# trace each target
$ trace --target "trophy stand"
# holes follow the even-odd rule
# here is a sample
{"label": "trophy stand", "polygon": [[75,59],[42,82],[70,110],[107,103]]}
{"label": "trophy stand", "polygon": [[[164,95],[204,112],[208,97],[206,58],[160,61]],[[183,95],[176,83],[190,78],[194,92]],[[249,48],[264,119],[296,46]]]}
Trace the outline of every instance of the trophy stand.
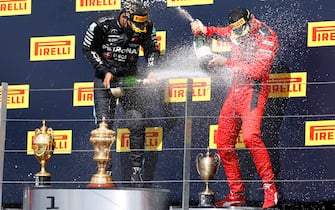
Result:
{"label": "trophy stand", "polygon": [[199,193],[199,206],[202,207],[214,207],[214,201],[215,193],[209,189],[209,183],[207,182],[205,182],[206,187],[205,190]]}
{"label": "trophy stand", "polygon": [[115,140],[115,131],[108,129],[107,123],[105,122],[105,118],[103,118],[101,123],[99,124],[99,128],[92,131],[91,133],[90,142],[94,147],[94,155],[93,160],[97,161],[98,169],[96,173],[91,177],[91,181],[88,185],[89,188],[114,188],[115,184],[113,183],[111,175],[107,174],[106,170],[106,166],[107,162],[111,160],[110,153],[111,147]]}
{"label": "trophy stand", "polygon": [[213,155],[210,152],[208,147],[206,155],[201,154],[200,152],[196,157],[196,167],[199,174],[202,180],[204,180],[205,184],[205,190],[199,193],[199,206],[202,207],[214,207],[215,193],[209,189],[209,180],[213,179],[216,174],[217,174],[220,164],[220,159],[218,155],[217,154]]}
{"label": "trophy stand", "polygon": [[35,129],[35,135],[33,143],[33,146],[34,154],[36,158],[39,162],[41,166],[41,168],[40,172],[36,173],[34,177],[35,177],[35,186],[39,186],[41,187],[45,186],[49,186],[51,181],[51,174],[46,171],[46,165],[47,163],[50,159],[53,154],[54,146],[53,128],[49,128],[45,125],[45,121],[43,119],[43,124],[41,128],[39,128]]}
{"label": "trophy stand", "polygon": [[51,179],[51,174],[46,171],[45,168],[46,163],[43,159],[43,161],[41,161],[41,171],[35,174],[35,185],[38,186],[46,186],[50,185]]}

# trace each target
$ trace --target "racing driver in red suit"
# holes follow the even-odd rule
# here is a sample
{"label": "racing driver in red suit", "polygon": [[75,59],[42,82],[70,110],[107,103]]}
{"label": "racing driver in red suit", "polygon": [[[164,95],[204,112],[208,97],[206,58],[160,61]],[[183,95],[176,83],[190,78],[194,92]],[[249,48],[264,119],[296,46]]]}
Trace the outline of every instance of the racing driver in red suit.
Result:
{"label": "racing driver in red suit", "polygon": [[268,152],[261,138],[261,128],[262,118],[269,92],[269,87],[266,83],[276,55],[278,47],[278,39],[276,33],[266,24],[256,19],[252,13],[247,9],[238,7],[234,9],[229,13],[228,18],[229,26],[225,27],[205,27],[199,19],[191,23],[192,32],[197,35],[201,34],[210,38],[230,38],[232,46],[230,57],[226,57],[219,55],[213,55],[213,58],[207,63],[211,67],[224,67],[231,72],[232,76],[231,86],[226,99],[222,107],[218,121],[217,144],[218,150],[228,182],[230,193],[223,199],[215,204],[217,206],[240,206],[245,203],[244,190],[237,154],[235,148],[236,140],[241,129],[246,148],[248,148],[250,152],[258,173],[263,182],[264,198],[263,208],[269,208],[277,205],[278,199],[278,194],[274,182],[274,175]]}

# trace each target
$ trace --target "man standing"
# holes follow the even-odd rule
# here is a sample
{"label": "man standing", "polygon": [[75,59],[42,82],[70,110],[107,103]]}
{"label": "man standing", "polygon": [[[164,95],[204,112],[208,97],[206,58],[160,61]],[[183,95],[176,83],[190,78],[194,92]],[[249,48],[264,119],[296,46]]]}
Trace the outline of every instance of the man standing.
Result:
{"label": "man standing", "polygon": [[232,76],[232,83],[226,99],[222,107],[218,124],[217,142],[218,150],[228,182],[230,193],[223,199],[215,204],[218,206],[239,206],[245,204],[244,189],[237,154],[235,148],[236,140],[241,128],[245,146],[249,149],[259,175],[263,182],[264,196],[263,208],[268,208],[276,205],[278,200],[278,194],[274,182],[274,175],[268,152],[261,138],[261,129],[262,118],[269,92],[269,87],[266,83],[275,57],[277,53],[278,45],[278,38],[274,31],[264,23],[258,20],[252,15],[248,9],[238,7],[232,10],[228,15],[229,26],[225,27],[205,27],[199,19],[191,23],[191,28],[193,33],[209,37],[214,37],[231,38],[232,46],[230,57],[216,55],[207,63],[211,67],[225,67]]}
{"label": "man standing", "polygon": [[[120,102],[125,114],[124,126],[130,130],[130,157],[132,172],[122,171],[123,180],[130,180],[138,187],[142,187],[142,167],[145,139],[145,130],[146,124],[144,120],[147,110],[145,107],[147,103],[143,97],[143,88],[125,88],[121,91],[109,88],[120,85],[116,81],[136,76],[138,77],[138,70],[137,66],[140,46],[144,48],[144,56],[149,69],[157,64],[160,53],[157,42],[156,33],[153,23],[149,18],[147,10],[144,5],[133,0],[125,1],[120,12],[116,15],[110,14],[98,18],[89,25],[84,38],[83,45],[83,51],[84,55],[93,67],[95,75],[94,82],[94,89],[95,115],[98,125],[104,116],[107,120],[110,128],[112,129],[117,99]],[[154,75],[151,71],[146,79],[133,81],[128,83],[139,82],[139,86],[149,85],[156,83]],[[109,166],[106,170],[111,170],[111,163]],[[123,162],[121,165],[129,164]]]}

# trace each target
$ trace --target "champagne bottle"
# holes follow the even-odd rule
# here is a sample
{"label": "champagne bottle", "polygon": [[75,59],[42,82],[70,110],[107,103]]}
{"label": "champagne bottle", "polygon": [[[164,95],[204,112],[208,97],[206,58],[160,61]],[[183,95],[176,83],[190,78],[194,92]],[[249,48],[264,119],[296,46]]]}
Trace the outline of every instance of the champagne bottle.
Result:
{"label": "champagne bottle", "polygon": [[124,91],[123,88],[139,87],[143,82],[143,79],[139,79],[138,77],[134,76],[129,76],[125,77],[117,77],[113,79],[110,90],[111,94],[116,97],[120,97],[124,95]]}
{"label": "champagne bottle", "polygon": [[194,38],[194,43],[196,48],[199,48],[204,46],[208,46],[209,44],[208,40],[204,35],[200,34],[199,35],[195,35]]}
{"label": "champagne bottle", "polygon": [[120,77],[114,78],[114,80],[112,82],[112,86],[117,87],[136,87],[140,86],[143,81],[143,79],[139,79],[138,77],[134,76],[129,76],[125,77]]}
{"label": "champagne bottle", "polygon": [[208,63],[213,57],[211,47],[210,47],[208,38],[201,34],[197,35],[195,35],[194,38],[193,44],[196,57],[197,58],[199,62],[199,66],[203,69],[208,70],[210,70]]}

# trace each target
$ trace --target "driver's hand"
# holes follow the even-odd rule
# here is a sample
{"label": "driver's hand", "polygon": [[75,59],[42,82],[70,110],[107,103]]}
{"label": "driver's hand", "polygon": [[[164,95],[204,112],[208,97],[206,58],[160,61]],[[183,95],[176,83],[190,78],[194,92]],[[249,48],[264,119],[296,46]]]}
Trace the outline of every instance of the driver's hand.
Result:
{"label": "driver's hand", "polygon": [[143,85],[154,85],[158,84],[157,74],[153,72],[150,72],[147,77],[147,78],[143,80]]}
{"label": "driver's hand", "polygon": [[215,55],[214,53],[213,58],[214,59],[211,59],[208,63],[209,66],[212,67],[221,67],[226,65],[227,59],[226,57],[219,55]]}
{"label": "driver's hand", "polygon": [[192,22],[191,23],[191,29],[193,34],[197,35],[202,34],[200,33],[206,34],[207,30],[205,26],[203,24],[199,19],[197,19]]}
{"label": "driver's hand", "polygon": [[114,77],[112,73],[111,72],[107,72],[105,75],[103,83],[103,86],[106,88],[110,88],[110,84],[112,80],[113,82]]}

